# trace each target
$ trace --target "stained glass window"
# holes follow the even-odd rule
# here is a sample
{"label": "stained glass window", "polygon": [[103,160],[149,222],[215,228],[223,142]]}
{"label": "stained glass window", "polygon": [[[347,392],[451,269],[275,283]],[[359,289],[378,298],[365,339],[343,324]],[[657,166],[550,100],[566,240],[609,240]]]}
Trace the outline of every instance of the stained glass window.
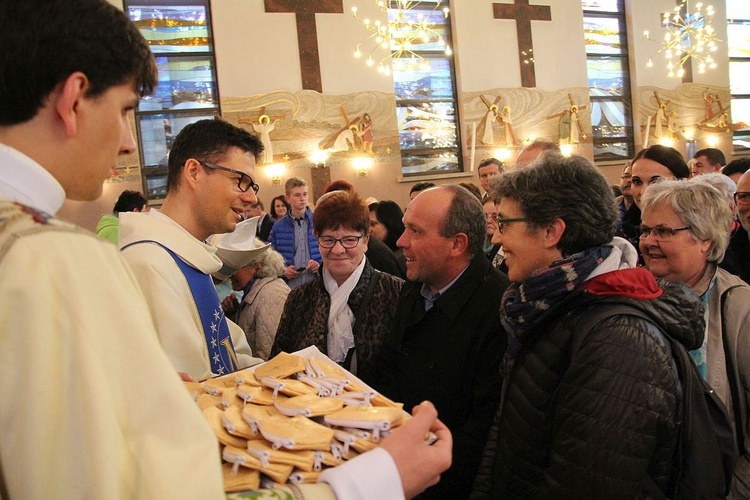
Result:
{"label": "stained glass window", "polygon": [[213,50],[211,33],[207,15],[208,5],[183,6],[160,4],[148,0],[144,2],[128,2],[127,12],[155,53],[162,53],[209,52]]}
{"label": "stained glass window", "polygon": [[733,126],[733,144],[735,152],[750,152],[750,3],[746,0],[727,0],[728,37],[729,73],[731,97],[731,119]]}
{"label": "stained glass window", "polygon": [[[399,9],[399,2],[392,2],[388,12],[389,24],[403,22],[403,36],[391,42],[391,63],[396,99],[399,138],[402,160],[402,172],[403,176],[461,171],[460,149],[455,80],[455,73],[452,55],[446,55],[446,44],[451,44],[450,18],[437,1],[422,1],[409,10]],[[431,37],[421,37],[407,24],[424,19],[430,27]]]}
{"label": "stained glass window", "polygon": [[592,133],[595,161],[623,161],[631,158],[634,154],[634,144],[628,56],[624,0],[582,0],[584,19],[584,31],[587,59],[587,74],[590,93]]}
{"label": "stained glass window", "polygon": [[124,9],[148,42],[155,57],[159,75],[159,82],[153,94],[142,98],[136,110],[136,126],[138,134],[144,191],[148,199],[163,198],[166,194],[166,172],[167,158],[174,138],[185,125],[202,119],[218,117],[220,113],[209,0],[124,0]]}
{"label": "stained glass window", "polygon": [[582,0],[582,4],[584,11],[592,11],[603,12],[616,13],[621,12],[621,4],[619,0]]}
{"label": "stained glass window", "polygon": [[618,18],[584,16],[584,34],[587,54],[620,54],[622,49],[622,39],[624,35],[621,30],[620,22]]}

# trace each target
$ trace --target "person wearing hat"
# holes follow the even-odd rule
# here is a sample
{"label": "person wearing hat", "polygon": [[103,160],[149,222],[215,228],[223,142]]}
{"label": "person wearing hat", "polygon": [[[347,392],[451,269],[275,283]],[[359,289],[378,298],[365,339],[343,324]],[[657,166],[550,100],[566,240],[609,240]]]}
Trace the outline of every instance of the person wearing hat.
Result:
{"label": "person wearing hat", "polygon": [[[284,258],[259,238],[249,237],[260,218],[254,217],[240,224],[235,232],[224,235],[214,244],[217,248],[216,255],[223,261],[223,267],[212,276],[218,280],[230,280],[233,291],[244,292],[240,303],[232,293],[222,301],[222,307],[225,313],[241,327],[255,356],[268,360],[279,323],[290,288],[280,277],[284,272]],[[240,229],[247,226],[247,230]]]}
{"label": "person wearing hat", "polygon": [[[120,215],[120,247],[142,289],[154,320],[161,344],[176,370],[198,380],[224,374],[259,363],[262,359],[254,358],[241,327],[226,319],[210,275],[222,268],[222,262],[215,254],[215,247],[204,242],[212,235],[233,232],[242,220],[245,207],[257,201],[257,186],[252,178],[256,160],[262,149],[260,141],[246,131],[221,120],[202,120],[185,126],[176,137],[169,155],[166,198],[160,210],[152,210],[146,214],[131,212]],[[249,240],[255,237],[255,224],[246,236]]]}

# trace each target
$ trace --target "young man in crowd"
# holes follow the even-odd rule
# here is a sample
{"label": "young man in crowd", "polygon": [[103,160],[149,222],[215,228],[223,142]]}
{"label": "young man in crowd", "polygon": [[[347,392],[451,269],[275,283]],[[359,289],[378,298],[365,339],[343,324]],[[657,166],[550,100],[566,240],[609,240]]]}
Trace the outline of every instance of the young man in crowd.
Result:
{"label": "young man in crowd", "polygon": [[693,156],[692,176],[700,175],[712,172],[720,172],[726,163],[725,157],[722,151],[717,148],[705,148],[696,152]]}
{"label": "young man in crowd", "polygon": [[289,213],[277,221],[270,233],[269,241],[275,249],[285,257],[285,275],[291,289],[314,279],[321,262],[321,257],[317,241],[313,233],[313,214],[307,205],[308,201],[308,188],[306,182],[302,179],[294,177],[287,180],[285,184],[285,198],[291,207]]}
{"label": "young man in crowd", "polygon": [[[219,497],[222,487],[216,438],[182,385],[161,348],[144,297],[115,245],[54,217],[65,199],[87,201],[98,199],[118,157],[136,153],[128,116],[142,94],[149,93],[158,83],[151,51],[133,24],[121,11],[101,0],[30,0],[22,2],[0,2],[0,89],[7,100],[0,109],[0,357],[0,420],[0,454],[5,487],[10,498]],[[33,30],[21,21],[33,19]]]}
{"label": "young man in crowd", "polygon": [[125,190],[120,195],[113,208],[113,214],[104,214],[98,223],[96,229],[96,234],[101,237],[117,245],[119,234],[119,212],[142,212],[147,210],[147,200],[140,192],[131,190]]}
{"label": "young man in crowd", "polygon": [[123,255],[132,268],[149,304],[163,348],[176,370],[198,380],[224,374],[262,362],[261,358],[254,358],[245,336],[240,327],[225,318],[210,275],[222,268],[222,262],[215,254],[215,248],[205,242],[211,235],[232,232],[244,216],[245,207],[257,202],[257,186],[253,179],[255,162],[264,147],[258,138],[222,120],[208,119],[186,125],[176,137],[169,155],[167,181],[167,195],[160,210],[152,210],[146,214],[132,213],[121,214],[119,242]]}

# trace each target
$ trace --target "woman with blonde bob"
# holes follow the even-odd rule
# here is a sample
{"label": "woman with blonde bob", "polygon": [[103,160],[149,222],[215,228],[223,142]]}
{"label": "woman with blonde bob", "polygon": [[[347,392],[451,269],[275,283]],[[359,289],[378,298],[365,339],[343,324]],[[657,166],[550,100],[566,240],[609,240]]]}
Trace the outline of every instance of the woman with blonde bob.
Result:
{"label": "woman with blonde bob", "polygon": [[647,268],[658,278],[689,284],[706,306],[706,328],[703,345],[690,353],[702,375],[727,407],[729,415],[733,417],[740,442],[744,444],[735,471],[731,498],[750,498],[750,451],[748,427],[750,380],[750,286],[739,278],[718,267],[729,241],[731,217],[729,205],[719,190],[697,177],[687,181],[664,181],[648,186],[641,199],[642,215],[640,246]]}

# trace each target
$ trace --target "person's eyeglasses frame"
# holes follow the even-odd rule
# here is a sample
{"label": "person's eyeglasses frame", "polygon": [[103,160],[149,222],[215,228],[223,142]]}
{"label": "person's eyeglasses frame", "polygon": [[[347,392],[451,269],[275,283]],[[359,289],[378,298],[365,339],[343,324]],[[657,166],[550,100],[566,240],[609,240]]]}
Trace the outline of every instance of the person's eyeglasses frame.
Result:
{"label": "person's eyeglasses frame", "polygon": [[[333,249],[339,242],[343,248],[348,250],[356,248],[360,242],[365,236],[364,234],[361,234],[357,236],[352,235],[348,235],[341,238],[335,238],[331,236],[317,236],[316,238],[320,247],[326,249]],[[347,246],[343,241],[348,238],[356,238],[356,242],[351,246]],[[329,237],[332,241],[332,245],[328,246],[321,241],[321,239],[329,239]]]}
{"label": "person's eyeglasses frame", "polygon": [[[197,160],[201,165],[207,168],[217,170],[228,172],[239,176],[237,187],[242,192],[247,192],[251,187],[256,195],[259,191],[260,187],[253,179],[252,177],[245,173],[240,171],[222,166],[214,163]],[[243,184],[244,178],[248,178],[247,185],[243,190]]]}
{"label": "person's eyeglasses frame", "polygon": [[524,217],[520,218],[505,218],[507,219],[500,218],[498,214],[492,214],[491,218],[497,225],[499,233],[502,234],[504,230],[506,224],[517,222],[526,222],[530,219]]}
{"label": "person's eyeglasses frame", "polygon": [[[692,230],[689,226],[684,226],[675,228],[671,228],[662,226],[650,227],[643,225],[639,226],[640,233],[639,238],[643,241],[651,235],[658,241],[667,241],[674,237],[679,231]],[[660,235],[656,233],[663,233]]]}

